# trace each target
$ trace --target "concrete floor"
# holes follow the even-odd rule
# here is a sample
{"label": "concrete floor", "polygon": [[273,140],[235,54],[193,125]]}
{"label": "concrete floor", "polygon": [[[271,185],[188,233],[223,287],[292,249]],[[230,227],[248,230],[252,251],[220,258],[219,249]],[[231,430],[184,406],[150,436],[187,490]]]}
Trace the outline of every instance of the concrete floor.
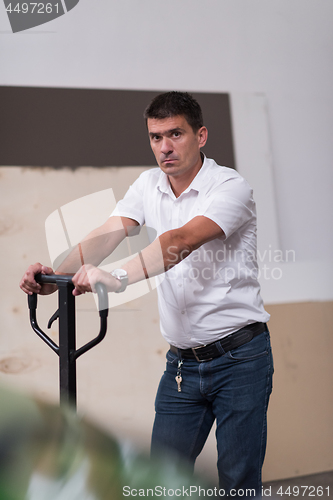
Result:
{"label": "concrete floor", "polygon": [[333,497],[333,471],[329,471],[312,475],[300,476],[287,479],[264,483],[263,488],[263,498],[268,497],[279,499],[283,499],[301,497],[317,498],[321,497],[323,499]]}

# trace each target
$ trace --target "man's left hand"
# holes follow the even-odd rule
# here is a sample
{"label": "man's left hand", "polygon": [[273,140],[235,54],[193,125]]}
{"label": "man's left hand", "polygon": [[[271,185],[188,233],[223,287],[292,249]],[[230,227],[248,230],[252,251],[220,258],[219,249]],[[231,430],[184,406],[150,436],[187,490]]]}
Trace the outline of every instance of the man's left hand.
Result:
{"label": "man's left hand", "polygon": [[84,293],[89,292],[95,292],[95,284],[99,282],[106,286],[108,292],[113,292],[117,291],[121,287],[121,283],[109,273],[89,264],[88,264],[81,267],[73,277],[72,281],[75,287],[73,295],[77,296]]}

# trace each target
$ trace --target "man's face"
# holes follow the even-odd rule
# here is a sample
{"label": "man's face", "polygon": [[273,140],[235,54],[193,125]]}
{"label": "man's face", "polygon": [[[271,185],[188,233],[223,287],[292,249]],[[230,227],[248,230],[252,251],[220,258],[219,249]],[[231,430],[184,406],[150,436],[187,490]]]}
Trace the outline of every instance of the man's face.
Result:
{"label": "man's face", "polygon": [[201,166],[200,148],[203,147],[207,139],[207,129],[203,126],[195,133],[184,116],[180,115],[168,118],[160,119],[148,118],[147,124],[151,147],[157,162],[162,171],[172,177],[176,177],[188,174]]}

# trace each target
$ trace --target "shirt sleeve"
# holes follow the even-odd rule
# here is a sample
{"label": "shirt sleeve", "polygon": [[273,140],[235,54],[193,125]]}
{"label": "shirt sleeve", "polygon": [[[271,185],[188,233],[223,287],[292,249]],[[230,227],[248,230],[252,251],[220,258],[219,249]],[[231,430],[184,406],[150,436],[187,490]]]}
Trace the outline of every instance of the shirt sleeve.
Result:
{"label": "shirt sleeve", "polygon": [[241,176],[230,179],[214,187],[206,196],[197,214],[202,215],[212,220],[220,226],[227,238],[240,228],[252,218],[255,217],[255,204],[253,198],[253,194],[252,190],[248,184]]}
{"label": "shirt sleeve", "polygon": [[130,218],[136,220],[141,226],[145,223],[144,206],[144,179],[146,172],[143,172],[139,177],[129,188],[123,199],[119,201],[110,216],[118,216]]}

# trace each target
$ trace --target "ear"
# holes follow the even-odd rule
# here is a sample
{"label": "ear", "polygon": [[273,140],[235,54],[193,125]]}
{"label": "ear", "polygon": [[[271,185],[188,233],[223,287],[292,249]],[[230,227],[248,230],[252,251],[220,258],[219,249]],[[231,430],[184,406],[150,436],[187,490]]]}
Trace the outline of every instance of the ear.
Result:
{"label": "ear", "polygon": [[206,127],[204,126],[198,130],[197,134],[199,145],[200,148],[204,147],[207,141],[208,137],[208,131]]}

